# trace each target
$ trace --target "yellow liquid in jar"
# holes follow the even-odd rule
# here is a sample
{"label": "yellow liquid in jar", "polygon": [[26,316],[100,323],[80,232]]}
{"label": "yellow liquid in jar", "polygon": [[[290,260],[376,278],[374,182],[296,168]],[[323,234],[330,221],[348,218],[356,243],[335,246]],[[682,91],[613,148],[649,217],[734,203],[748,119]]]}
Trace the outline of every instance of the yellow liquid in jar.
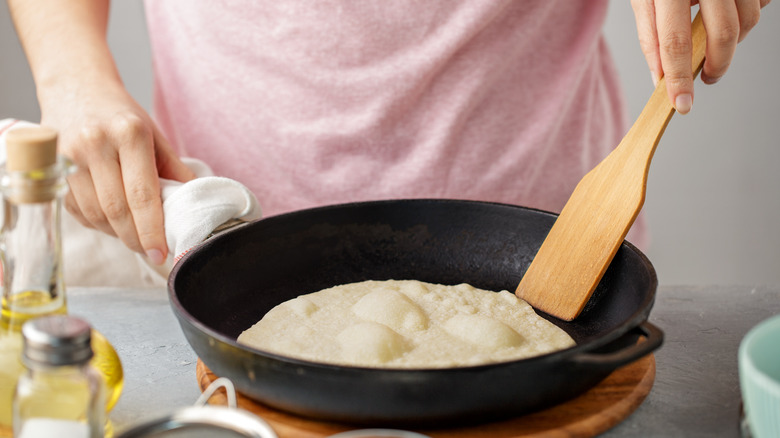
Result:
{"label": "yellow liquid in jar", "polygon": [[22,346],[22,339],[20,333],[0,333],[0,436],[7,437],[12,436],[12,406],[13,396],[17,380],[24,370],[20,357]]}
{"label": "yellow liquid in jar", "polygon": [[0,327],[5,332],[21,333],[21,328],[24,323],[33,318],[45,315],[60,314],[66,314],[67,310],[64,298],[52,299],[48,292],[32,290],[13,294],[9,299],[5,297],[2,298],[2,305]]}
{"label": "yellow liquid in jar", "polygon": [[120,397],[123,386],[123,369],[119,358],[114,348],[101,333],[93,329],[92,332],[91,344],[94,354],[90,364],[100,373],[104,380],[106,385],[106,412],[109,412],[115,405]]}
{"label": "yellow liquid in jar", "polygon": [[[17,406],[20,413],[29,423],[42,420],[60,420],[60,424],[48,423],[47,429],[54,433],[60,427],[73,428],[75,424],[82,437],[93,427],[102,427],[100,413],[93,410],[103,408],[92,405],[94,389],[91,384],[96,379],[100,379],[95,370],[89,370],[90,377],[83,376],[80,370],[70,369],[62,369],[36,373],[35,379],[21,377],[17,387]],[[21,431],[24,436],[25,425],[15,425],[17,432]]]}
{"label": "yellow liquid in jar", "polygon": [[[52,299],[47,291],[26,291],[12,295],[10,300],[3,297],[0,324],[0,436],[11,436],[11,418],[14,389],[19,376],[24,371],[20,360],[22,347],[21,328],[24,322],[36,317],[54,314],[67,314],[67,308],[63,299]],[[121,362],[114,348],[101,333],[93,329],[91,344],[94,354],[90,364],[99,371],[105,382],[106,396],[106,412],[110,411],[115,405],[122,391],[124,379]]]}

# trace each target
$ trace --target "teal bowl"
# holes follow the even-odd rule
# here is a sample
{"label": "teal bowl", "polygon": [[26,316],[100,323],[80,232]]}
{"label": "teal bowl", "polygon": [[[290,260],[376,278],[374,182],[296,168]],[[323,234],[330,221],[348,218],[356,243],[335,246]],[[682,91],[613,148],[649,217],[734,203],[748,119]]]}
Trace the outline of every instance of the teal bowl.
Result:
{"label": "teal bowl", "polygon": [[776,315],[760,323],[749,331],[740,344],[738,361],[739,365],[740,384],[746,416],[751,435],[755,438],[780,437],[780,315]]}

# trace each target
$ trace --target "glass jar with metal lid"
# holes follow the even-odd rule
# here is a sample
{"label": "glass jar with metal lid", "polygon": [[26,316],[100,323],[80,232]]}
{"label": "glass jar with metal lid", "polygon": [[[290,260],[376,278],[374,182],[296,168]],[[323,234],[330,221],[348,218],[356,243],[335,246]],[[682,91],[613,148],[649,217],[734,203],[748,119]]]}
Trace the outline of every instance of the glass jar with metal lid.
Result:
{"label": "glass jar with metal lid", "polygon": [[102,376],[89,364],[94,352],[91,347],[91,326],[83,320],[69,315],[50,315],[29,320],[22,327],[23,344],[22,359],[26,369],[18,381],[13,401],[13,427],[15,436],[25,438],[49,437],[54,436],[65,438],[100,438],[104,436],[105,420],[105,391]]}

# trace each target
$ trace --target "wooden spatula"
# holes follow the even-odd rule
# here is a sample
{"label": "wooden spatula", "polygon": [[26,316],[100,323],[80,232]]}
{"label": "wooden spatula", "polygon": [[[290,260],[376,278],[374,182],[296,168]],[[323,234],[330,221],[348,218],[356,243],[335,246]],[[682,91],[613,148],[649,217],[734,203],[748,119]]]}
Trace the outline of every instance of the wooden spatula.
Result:
{"label": "wooden spatula", "polygon": [[[648,170],[655,149],[674,111],[667,95],[665,80],[661,79],[639,117],[616,149],[579,182],[517,288],[516,294],[537,309],[564,320],[571,321],[580,314],[624,239],[644,203]],[[693,50],[692,69],[695,78],[704,63],[706,33],[699,14],[692,23]]]}

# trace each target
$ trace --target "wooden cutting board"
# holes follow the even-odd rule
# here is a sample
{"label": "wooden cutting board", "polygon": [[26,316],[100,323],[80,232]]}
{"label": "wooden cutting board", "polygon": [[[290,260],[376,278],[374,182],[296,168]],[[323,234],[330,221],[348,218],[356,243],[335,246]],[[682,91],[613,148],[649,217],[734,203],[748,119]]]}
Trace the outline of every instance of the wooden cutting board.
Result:
{"label": "wooden cutting board", "polygon": [[[585,393],[574,399],[543,411],[501,421],[454,429],[420,429],[414,431],[436,438],[493,438],[550,437],[572,438],[595,436],[613,427],[629,416],[643,401],[652,388],[655,378],[655,355],[650,355],[615,371],[599,384]],[[338,423],[332,423],[303,418],[270,408],[248,398],[238,394],[238,406],[261,417],[272,426],[280,438],[323,438],[341,432],[362,428]],[[201,392],[218,378],[198,359],[196,373]],[[227,405],[224,390],[220,389],[210,400],[210,404]]]}

